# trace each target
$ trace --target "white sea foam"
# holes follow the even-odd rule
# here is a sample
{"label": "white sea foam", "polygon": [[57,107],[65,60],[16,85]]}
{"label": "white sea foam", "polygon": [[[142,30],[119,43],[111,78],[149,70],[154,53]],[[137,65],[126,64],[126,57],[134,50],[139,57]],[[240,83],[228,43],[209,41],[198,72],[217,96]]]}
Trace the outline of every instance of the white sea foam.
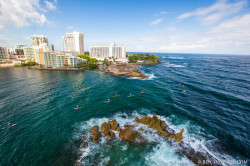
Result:
{"label": "white sea foam", "polygon": [[[89,130],[95,125],[101,126],[103,122],[107,122],[109,120],[116,119],[119,124],[123,128],[125,124],[136,125],[134,129],[139,132],[139,134],[145,138],[149,144],[157,144],[151,151],[145,152],[145,159],[149,165],[165,165],[168,163],[172,163],[172,165],[194,165],[186,157],[180,156],[174,152],[179,148],[178,144],[173,142],[171,145],[162,137],[157,134],[157,131],[142,124],[138,124],[132,121],[137,117],[142,117],[142,114],[149,116],[153,116],[152,115],[149,110],[143,109],[138,113],[137,111],[133,112],[133,116],[130,117],[123,113],[118,113],[113,116],[109,118],[93,118],[87,121],[80,124],[78,132],[83,133],[89,138],[90,138]],[[232,159],[232,157],[227,155],[219,156],[218,153],[214,152],[205,145],[210,144],[203,135],[202,130],[200,127],[192,125],[188,122],[183,123],[179,124],[173,124],[175,116],[166,117],[158,115],[158,118],[165,121],[167,123],[168,127],[172,129],[177,133],[181,131],[184,127],[183,139],[184,145],[188,145],[192,147],[195,151],[204,152],[208,153],[216,159],[220,161],[227,159]],[[88,165],[90,161],[84,159],[89,155],[93,156],[98,153],[109,150],[114,145],[120,146],[121,151],[127,151],[129,143],[120,141],[119,134],[116,130],[115,132],[114,130],[116,139],[112,144],[107,144],[106,138],[102,137],[100,143],[94,143],[90,141],[88,148],[82,150],[81,163],[84,165]],[[106,157],[108,156],[103,156],[104,160],[102,164],[103,166],[111,159]],[[129,159],[125,160],[120,161],[125,164],[130,161]],[[76,137],[80,138],[82,135],[76,132]],[[190,130],[191,130],[191,129],[199,132],[193,134]],[[122,118],[121,116],[127,116],[126,118]],[[139,129],[142,128],[142,130]]]}
{"label": "white sea foam", "polygon": [[184,59],[184,57],[168,57],[168,59]]}
{"label": "white sea foam", "polygon": [[153,151],[149,153],[145,156],[145,160],[146,160],[148,165],[155,165],[159,166],[164,165],[184,165],[189,166],[194,165],[193,163],[189,161],[186,157],[180,157],[180,156],[176,154],[172,147],[166,142],[160,142],[157,146],[153,148]]}
{"label": "white sea foam", "polygon": [[145,73],[141,72],[148,77],[144,78],[146,79],[143,79],[139,77],[129,77],[126,79],[132,79],[145,80],[143,81],[148,80],[152,80],[156,78],[156,77],[153,73],[149,74],[150,73]]}
{"label": "white sea foam", "polygon": [[169,67],[186,67],[182,65],[172,64],[168,62],[167,63],[166,62],[164,66]]}

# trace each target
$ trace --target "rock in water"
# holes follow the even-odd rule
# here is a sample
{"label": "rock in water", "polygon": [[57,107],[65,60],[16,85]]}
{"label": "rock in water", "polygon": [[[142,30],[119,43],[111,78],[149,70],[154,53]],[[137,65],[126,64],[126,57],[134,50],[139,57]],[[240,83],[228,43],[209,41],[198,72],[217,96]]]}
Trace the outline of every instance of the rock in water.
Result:
{"label": "rock in water", "polygon": [[100,126],[96,126],[92,127],[90,131],[91,133],[94,132],[98,131],[99,127]]}
{"label": "rock in water", "polygon": [[103,134],[106,130],[110,130],[111,128],[111,127],[110,123],[108,123],[104,122],[101,127],[101,131]]}
{"label": "rock in water", "polygon": [[112,131],[113,130],[116,130],[119,125],[117,121],[115,120],[117,119],[114,119],[110,122],[109,122],[111,126]]}
{"label": "rock in water", "polygon": [[81,147],[81,149],[85,149],[88,148],[88,142],[84,142]]}
{"label": "rock in water", "polygon": [[115,130],[119,132],[121,131],[121,128],[119,127]]}
{"label": "rock in water", "polygon": [[95,131],[97,132],[93,132],[91,138],[92,136],[92,141],[95,142],[99,142],[100,141],[101,133],[100,131]]}
{"label": "rock in water", "polygon": [[133,122],[140,123],[140,120],[137,116]]}
{"label": "rock in water", "polygon": [[114,136],[115,138],[115,135],[113,131],[109,131],[107,130],[104,132],[104,136],[111,140],[111,138],[112,140]]}
{"label": "rock in water", "polygon": [[136,131],[130,128],[126,128],[122,130],[121,130],[119,134],[120,139],[124,141],[128,141],[133,142],[139,135],[140,134]]}
{"label": "rock in water", "polygon": [[134,125],[125,124],[124,127],[126,128],[130,127],[128,128],[134,128],[136,126]]}
{"label": "rock in water", "polygon": [[145,124],[143,125],[148,125],[150,123],[151,119],[151,117],[147,116],[142,116],[141,120],[140,118],[140,123]]}
{"label": "rock in water", "polygon": [[182,134],[184,131],[184,129],[182,129],[181,132],[176,134],[175,137],[175,141],[177,142],[181,141],[183,137]]}
{"label": "rock in water", "polygon": [[165,121],[161,121],[161,125],[160,123],[162,129],[165,130],[167,126],[166,122]]}

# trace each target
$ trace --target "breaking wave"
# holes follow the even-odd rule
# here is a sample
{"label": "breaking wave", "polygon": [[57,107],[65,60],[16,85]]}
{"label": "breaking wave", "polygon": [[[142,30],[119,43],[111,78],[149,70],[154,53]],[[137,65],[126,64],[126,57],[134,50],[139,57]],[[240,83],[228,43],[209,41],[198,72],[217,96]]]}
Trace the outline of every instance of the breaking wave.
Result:
{"label": "breaking wave", "polygon": [[186,67],[182,65],[172,64],[168,62],[167,63],[166,62],[164,66],[169,67]]}
{"label": "breaking wave", "polygon": [[[146,125],[134,123],[133,120],[137,117],[142,117],[142,114],[135,111],[130,118],[126,113],[118,113],[108,118],[107,117],[101,118],[93,118],[87,121],[81,123],[77,125],[78,130],[75,134],[74,139],[79,139],[84,136],[87,136],[88,140],[88,147],[86,148],[80,149],[80,157],[77,162],[83,165],[92,165],[90,164],[106,165],[167,165],[171,163],[171,165],[195,165],[188,158],[178,153],[179,148],[180,148],[178,144],[174,142],[170,143],[165,139],[157,134],[156,130],[149,128]],[[224,160],[232,160],[232,156],[219,154],[218,152],[214,152],[205,145],[213,146],[211,140],[206,140],[203,133],[201,128],[186,122],[182,124],[173,125],[172,122],[177,117],[166,117],[157,115],[160,120],[164,120],[167,124],[169,128],[173,129],[177,133],[184,127],[183,140],[183,144],[191,146],[194,150],[202,153],[207,152],[217,160],[223,161]],[[118,131],[114,131],[116,137],[111,141],[105,139],[107,138],[101,137],[100,143],[94,143],[88,139],[91,137],[89,130],[94,126],[97,125],[100,127],[103,123],[113,119],[116,119],[122,129],[125,124],[136,125],[133,129],[139,132],[140,135],[147,140],[147,144],[140,144],[125,142],[120,140]],[[152,114],[147,111],[139,111],[148,116],[152,116]],[[192,130],[197,131],[193,134]]]}
{"label": "breaking wave", "polygon": [[168,57],[168,59],[184,59],[184,57]]}

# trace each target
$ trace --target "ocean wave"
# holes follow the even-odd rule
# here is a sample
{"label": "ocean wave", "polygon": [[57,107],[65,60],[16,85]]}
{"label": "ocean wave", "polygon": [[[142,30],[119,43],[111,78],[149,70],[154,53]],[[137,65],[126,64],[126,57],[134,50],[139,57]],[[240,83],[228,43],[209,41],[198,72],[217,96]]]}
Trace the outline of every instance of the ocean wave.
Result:
{"label": "ocean wave", "polygon": [[[128,150],[130,155],[128,155],[126,160],[122,160],[119,162],[127,165],[131,162],[130,157],[137,155],[141,156],[142,160],[137,162],[141,164],[145,162],[150,165],[164,165],[170,163],[173,165],[194,165],[187,157],[178,155],[179,148],[179,144],[174,142],[170,143],[164,138],[158,135],[157,131],[142,124],[138,124],[132,121],[137,117],[142,117],[142,114],[146,114],[148,116],[152,116],[152,114],[142,110],[142,113],[134,112],[132,117],[127,116],[128,115],[124,113],[118,113],[109,118],[93,118],[87,121],[82,123],[78,126],[80,129],[76,135],[79,139],[84,135],[90,138],[90,133],[89,131],[93,126],[98,125],[99,127],[105,122],[109,120],[116,119],[122,128],[126,124],[135,125],[134,130],[138,131],[141,136],[147,139],[147,145],[132,145],[127,142],[121,141],[119,137],[119,133],[115,130],[115,138],[112,142],[101,136],[101,141],[98,143],[94,143],[88,140],[89,143],[87,148],[81,149],[81,158],[77,161],[83,165],[90,165],[94,159],[98,162],[100,162],[105,158],[103,165],[107,165],[110,160],[110,155],[112,155],[112,150],[115,149],[117,154],[113,154],[113,158],[116,157],[118,158],[127,154]],[[184,127],[183,140],[183,144],[193,148],[197,152],[208,153],[212,156],[217,160],[221,161],[227,159],[232,159],[232,157],[228,155],[220,155],[207,147],[206,145],[212,146],[211,142],[204,137],[204,133],[200,134],[192,133],[190,128],[194,128],[197,130],[203,130],[200,128],[192,125],[188,122],[181,124],[177,124],[173,125],[172,122],[173,120],[169,117],[160,116],[156,115],[160,120],[164,120],[167,124],[169,128],[173,129],[176,133],[181,131]],[[136,150],[141,148],[146,148],[142,154],[137,154]],[[95,156],[101,156],[98,160]],[[126,116],[126,118],[125,118],[121,116]],[[143,131],[140,130],[142,127]]]}
{"label": "ocean wave", "polygon": [[184,59],[184,57],[168,57],[168,59]]}
{"label": "ocean wave", "polygon": [[147,73],[143,73],[143,72],[141,73],[147,76],[145,79],[143,79],[140,77],[127,77],[127,79],[131,79],[144,80],[153,80],[157,77],[155,75],[151,73],[152,74]]}
{"label": "ocean wave", "polygon": [[164,66],[169,67],[186,67],[182,65],[172,64],[168,62],[167,63],[166,62]]}

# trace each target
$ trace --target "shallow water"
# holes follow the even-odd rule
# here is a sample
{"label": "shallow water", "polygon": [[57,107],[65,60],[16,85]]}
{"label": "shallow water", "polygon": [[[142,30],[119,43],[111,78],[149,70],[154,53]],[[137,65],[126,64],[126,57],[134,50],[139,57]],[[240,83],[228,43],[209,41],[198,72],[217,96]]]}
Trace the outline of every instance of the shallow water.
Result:
{"label": "shallow water", "polygon": [[[49,71],[29,70],[25,68],[0,68],[0,165],[73,165],[79,151],[80,144],[79,139],[85,135],[89,135],[89,129],[94,125],[100,125],[104,122],[116,118],[119,124],[133,124],[134,117],[121,118],[121,116],[131,113],[135,116],[149,115],[156,114],[178,133],[184,127],[183,139],[184,143],[189,145],[197,151],[206,152],[208,151],[220,160],[224,161],[231,160],[245,160],[250,158],[249,136],[250,126],[250,57],[235,56],[192,55],[182,54],[161,54],[161,64],[156,66],[142,66],[140,70],[148,76],[148,80],[131,79],[106,75],[85,71]],[[118,136],[116,140],[109,142],[103,138],[101,142],[96,144],[90,142],[88,147],[82,155],[81,164],[86,165],[91,164],[98,165],[164,165],[168,164],[181,165],[188,165],[192,164],[186,157],[176,153],[178,145],[168,143],[153,131],[140,134],[149,140],[147,145],[123,142],[119,141]],[[4,129],[8,122],[19,124],[10,128]],[[77,110],[73,110],[77,105],[84,108]],[[141,127],[147,130],[146,126],[140,125],[136,129]],[[136,96],[128,97],[130,93]],[[113,97],[116,93],[120,97]],[[143,90],[144,94],[138,93]],[[106,103],[109,98],[111,102]]]}

